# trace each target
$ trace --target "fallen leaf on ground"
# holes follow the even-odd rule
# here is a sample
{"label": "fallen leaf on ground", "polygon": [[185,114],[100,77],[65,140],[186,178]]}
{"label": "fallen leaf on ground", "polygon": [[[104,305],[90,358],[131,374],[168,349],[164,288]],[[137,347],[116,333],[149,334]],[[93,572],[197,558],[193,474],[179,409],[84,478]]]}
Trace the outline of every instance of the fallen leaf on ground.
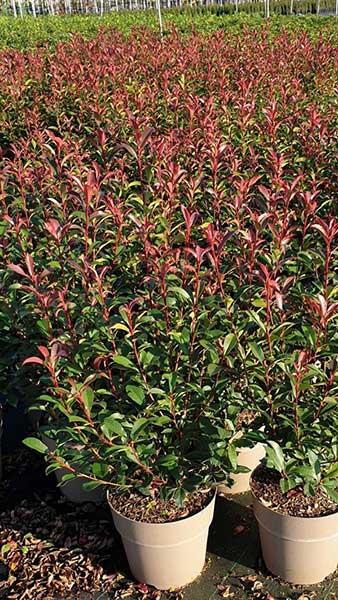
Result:
{"label": "fallen leaf on ground", "polygon": [[231,587],[230,585],[226,585],[220,584],[221,585],[217,586],[218,595],[223,598],[229,598],[234,596],[234,594],[235,593],[231,592]]}

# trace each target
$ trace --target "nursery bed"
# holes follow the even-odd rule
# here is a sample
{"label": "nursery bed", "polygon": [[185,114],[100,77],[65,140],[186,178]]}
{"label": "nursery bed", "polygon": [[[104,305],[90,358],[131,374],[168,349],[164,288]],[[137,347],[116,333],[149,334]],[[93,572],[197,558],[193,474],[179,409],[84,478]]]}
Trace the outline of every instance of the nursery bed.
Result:
{"label": "nursery bed", "polygon": [[[60,599],[97,600],[110,600],[128,598],[134,600],[216,600],[220,598],[271,600],[285,599],[296,600],[333,600],[338,595],[338,581],[332,576],[320,585],[304,589],[283,584],[266,574],[260,558],[257,533],[250,507],[250,498],[246,496],[229,500],[219,497],[217,504],[215,522],[210,534],[208,559],[201,577],[184,591],[165,594],[133,582],[129,574],[120,542],[114,531],[109,511],[106,507],[97,508],[89,504],[78,506],[66,502],[55,487],[54,479],[45,477],[43,463],[37,455],[24,451],[18,451],[14,456],[4,458],[4,478],[0,486],[0,542],[2,558],[0,565],[0,598],[11,600],[56,600]],[[227,530],[222,524],[228,523]]]}

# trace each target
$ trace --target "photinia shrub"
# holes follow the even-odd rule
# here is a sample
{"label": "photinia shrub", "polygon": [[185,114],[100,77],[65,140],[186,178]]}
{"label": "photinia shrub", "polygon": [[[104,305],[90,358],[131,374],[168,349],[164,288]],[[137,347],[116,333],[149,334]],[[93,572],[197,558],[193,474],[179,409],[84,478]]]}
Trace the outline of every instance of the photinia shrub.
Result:
{"label": "photinia shrub", "polygon": [[[337,359],[338,346],[337,323],[338,312],[337,291],[337,249],[338,221],[331,213],[333,206],[328,203],[329,214],[325,217],[315,216],[320,210],[319,197],[307,193],[298,195],[292,193],[286,212],[284,192],[275,194],[260,185],[260,190],[267,203],[267,212],[272,198],[275,203],[274,212],[277,222],[265,231],[256,231],[256,242],[260,247],[260,255],[250,277],[245,293],[248,299],[247,308],[243,308],[243,295],[234,307],[236,315],[236,333],[240,343],[232,360],[243,375],[242,392],[261,415],[264,422],[264,436],[267,443],[267,466],[279,472],[281,489],[285,493],[296,487],[302,488],[307,495],[313,495],[320,485],[334,501],[338,500],[337,392],[338,388]],[[263,247],[270,251],[262,254]],[[311,217],[307,214],[311,205]],[[268,235],[268,249],[265,243]]]}

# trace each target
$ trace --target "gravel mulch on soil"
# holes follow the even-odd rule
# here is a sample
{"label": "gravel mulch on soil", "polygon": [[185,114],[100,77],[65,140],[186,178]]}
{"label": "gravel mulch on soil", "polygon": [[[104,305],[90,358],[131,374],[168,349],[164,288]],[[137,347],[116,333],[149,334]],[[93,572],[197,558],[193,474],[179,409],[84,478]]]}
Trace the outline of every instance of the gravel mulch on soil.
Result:
{"label": "gravel mulch on soil", "polygon": [[280,488],[280,475],[277,471],[273,471],[261,465],[253,474],[251,487],[254,494],[264,505],[282,514],[292,516],[312,518],[333,514],[338,511],[338,505],[323,492],[319,488],[314,496],[305,496],[301,489],[297,488],[290,490],[287,494],[283,494]]}
{"label": "gravel mulch on soil", "polygon": [[20,451],[15,457],[4,457],[4,478],[0,485],[0,599],[15,600],[120,600],[126,599],[139,600],[178,600],[183,597],[181,592],[164,594],[145,585],[133,582],[129,574],[120,541],[115,533],[109,507],[89,504],[77,505],[67,502],[57,489],[53,478],[44,477],[44,462],[30,452]]}

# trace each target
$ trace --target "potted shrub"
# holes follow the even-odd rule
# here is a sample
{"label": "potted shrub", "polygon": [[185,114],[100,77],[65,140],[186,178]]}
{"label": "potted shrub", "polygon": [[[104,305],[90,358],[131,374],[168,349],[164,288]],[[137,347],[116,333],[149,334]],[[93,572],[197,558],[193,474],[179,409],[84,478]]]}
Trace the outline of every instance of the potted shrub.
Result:
{"label": "potted shrub", "polygon": [[291,231],[276,264],[274,254],[265,254],[266,264],[257,264],[252,283],[253,302],[259,309],[246,311],[242,318],[243,331],[250,332],[250,344],[257,361],[246,358],[246,381],[248,393],[256,402],[256,407],[263,415],[267,457],[251,476],[251,488],[254,499],[254,511],[258,522],[264,560],[270,571],[288,581],[297,584],[317,583],[336,569],[338,552],[338,494],[337,401],[338,383],[337,362],[338,348],[337,325],[338,309],[336,280],[338,223],[330,214],[313,218],[305,224],[301,212],[298,208],[298,222],[295,216]]}
{"label": "potted shrub", "polygon": [[[25,359],[25,368],[37,369],[39,385],[45,390],[35,408],[50,415],[41,432],[57,442],[54,451],[42,439],[28,438],[25,443],[49,456],[48,472],[67,469],[60,483],[68,485],[77,478],[87,481],[86,490],[94,490],[100,486],[108,488],[115,520],[123,535],[122,522],[146,531],[178,531],[178,536],[187,536],[186,544],[170,542],[170,553],[177,567],[172,566],[164,549],[160,570],[158,547],[162,542],[154,541],[156,564],[130,565],[136,577],[160,587],[177,587],[189,582],[199,573],[204,563],[207,534],[214,506],[213,487],[237,467],[237,450],[232,441],[235,430],[228,408],[231,386],[238,376],[229,358],[237,342],[232,326],[231,294],[236,285],[230,249],[238,244],[238,239],[211,222],[209,201],[198,210],[179,204],[179,185],[193,198],[197,184],[175,163],[168,161],[168,169],[145,168],[151,129],[141,130],[133,120],[135,142],[123,146],[127,153],[119,162],[115,172],[102,176],[98,164],[88,171],[88,161],[70,148],[67,156],[74,169],[66,171],[62,185],[58,183],[54,190],[63,200],[51,204],[46,212],[46,203],[36,198],[22,218],[29,233],[24,245],[14,223],[7,231],[6,259],[9,277],[13,277],[11,297],[22,318],[29,312],[35,336],[40,336],[36,354]],[[55,161],[63,162],[64,142],[48,131],[48,141],[40,141],[44,167],[54,175]],[[153,185],[161,191],[162,201],[153,201]],[[193,524],[197,526],[196,539],[192,542],[190,528]],[[177,550],[185,548],[185,559],[181,560]],[[190,566],[185,562],[188,555],[193,559]],[[51,144],[57,146],[51,157]],[[131,186],[130,177],[138,179]]]}
{"label": "potted shrub", "polygon": [[[237,451],[232,439],[236,430],[227,410],[229,379],[237,377],[226,359],[236,341],[230,329],[222,278],[226,275],[219,272],[219,266],[227,237],[212,227],[198,224],[199,215],[179,206],[163,220],[156,204],[145,219],[136,203],[133,214],[121,223],[124,207],[108,204],[92,173],[85,185],[86,212],[100,215],[100,224],[95,230],[97,248],[94,253],[83,232],[77,226],[62,235],[59,223],[49,220],[47,230],[55,242],[35,249],[35,256],[24,255],[24,263],[10,263],[9,268],[19,275],[18,294],[23,291],[44,330],[46,344],[38,346],[36,355],[27,358],[24,365],[37,367],[45,391],[36,407],[52,416],[40,431],[55,441],[55,449],[41,439],[28,437],[25,444],[46,454],[49,464],[47,472],[67,470],[60,483],[69,485],[76,477],[86,481],[85,490],[106,487],[115,522],[123,538],[132,571],[136,578],[162,589],[182,586],[196,577],[204,565],[207,537],[215,500],[215,486],[237,467]],[[44,265],[61,254],[64,260],[55,277],[44,271]],[[178,229],[178,233],[168,245],[169,231]],[[42,286],[45,296],[40,303]]]}
{"label": "potted shrub", "polygon": [[200,266],[197,262],[198,269],[193,272],[195,295],[189,292],[189,286],[182,287],[177,270],[168,280],[161,277],[163,287],[168,282],[168,288],[160,295],[154,278],[151,305],[145,294],[119,307],[113,322],[114,350],[111,355],[101,356],[94,371],[81,383],[68,375],[76,370],[76,361],[57,344],[49,351],[40,347],[40,356],[30,357],[27,361],[46,367],[51,376],[50,389],[51,396],[43,398],[62,418],[62,436],[60,425],[55,451],[36,438],[26,438],[26,444],[49,455],[49,471],[62,468],[69,472],[62,480],[66,482],[79,475],[88,482],[85,488],[92,489],[100,485],[106,486],[115,524],[122,537],[132,572],[136,578],[162,589],[179,587],[193,580],[203,568],[209,526],[212,520],[215,498],[215,484],[224,478],[236,460],[236,451],[228,441],[232,436],[234,429],[226,414],[226,408],[221,392],[226,382],[213,377],[209,353],[200,341],[217,339],[221,343],[219,326],[222,313],[217,300],[203,288],[199,290]]}
{"label": "potted shrub", "polygon": [[272,401],[274,431],[270,431],[266,461],[255,470],[251,477],[251,489],[254,499],[254,512],[258,522],[264,560],[270,571],[287,581],[297,584],[311,584],[319,582],[336,569],[338,553],[338,463],[337,440],[337,416],[334,408],[337,391],[336,362],[327,366],[327,355],[311,351],[302,350],[282,359],[277,368],[271,390],[277,401]]}

